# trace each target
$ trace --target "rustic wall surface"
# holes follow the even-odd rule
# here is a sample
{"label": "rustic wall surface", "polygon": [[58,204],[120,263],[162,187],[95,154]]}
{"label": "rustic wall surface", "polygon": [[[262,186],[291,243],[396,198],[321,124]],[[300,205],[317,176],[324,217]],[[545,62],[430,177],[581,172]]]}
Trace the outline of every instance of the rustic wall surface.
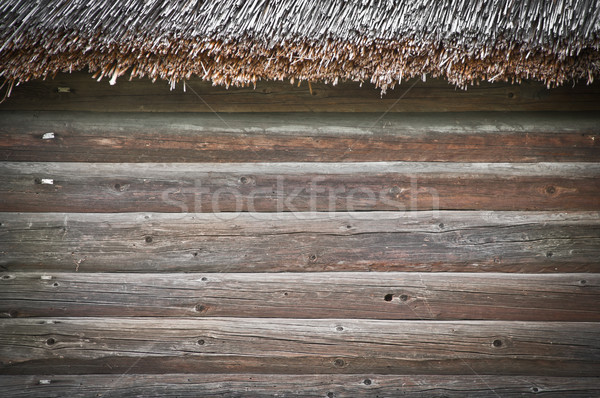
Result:
{"label": "rustic wall surface", "polygon": [[409,81],[382,96],[373,86],[346,83],[333,87],[321,84],[258,83],[257,88],[220,88],[192,80],[170,92],[167,82],[123,81],[113,86],[81,73],[18,85],[0,108],[0,379],[4,396],[306,396],[324,397],[389,396],[507,397],[529,395],[590,397],[600,392],[600,84],[547,89],[537,83],[486,84],[459,91],[441,81]]}

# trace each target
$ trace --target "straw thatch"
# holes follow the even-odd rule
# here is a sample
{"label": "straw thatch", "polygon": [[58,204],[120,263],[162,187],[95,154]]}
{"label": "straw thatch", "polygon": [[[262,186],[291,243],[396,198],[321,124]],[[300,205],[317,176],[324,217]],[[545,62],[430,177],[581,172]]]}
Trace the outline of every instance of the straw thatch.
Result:
{"label": "straw thatch", "polygon": [[551,86],[578,79],[590,82],[600,69],[600,2],[596,0],[257,0],[94,0],[3,0],[0,4],[0,75],[9,81],[20,82],[53,75],[58,72],[88,69],[98,78],[107,77],[114,84],[118,76],[161,78],[173,83],[196,75],[217,84],[244,85],[263,79],[336,82],[340,80],[371,81],[384,90],[412,76],[442,76],[461,87],[479,80],[498,81],[540,80]]}

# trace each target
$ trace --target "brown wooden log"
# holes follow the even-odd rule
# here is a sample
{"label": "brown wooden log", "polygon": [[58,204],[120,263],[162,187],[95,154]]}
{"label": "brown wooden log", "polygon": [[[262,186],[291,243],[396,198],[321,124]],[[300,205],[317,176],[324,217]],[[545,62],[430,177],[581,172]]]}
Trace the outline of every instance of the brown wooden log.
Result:
{"label": "brown wooden log", "polygon": [[112,397],[150,396],[173,397],[196,397],[200,396],[221,397],[239,396],[270,397],[277,395],[295,397],[321,397],[393,396],[428,397],[437,396],[462,398],[467,397],[477,398],[481,397],[504,398],[540,395],[554,397],[588,397],[600,394],[600,380],[595,377],[564,377],[472,375],[382,375],[366,373],[354,375],[316,375],[210,374],[197,375],[189,374],[175,374],[155,375],[149,374],[99,375],[72,375],[0,376],[0,381],[4,393],[11,397],[43,398],[62,397],[86,397],[99,394]]}
{"label": "brown wooden log", "polygon": [[503,83],[484,83],[461,90],[440,79],[429,79],[425,82],[410,80],[384,95],[370,83],[361,85],[356,82],[341,83],[337,87],[313,82],[311,91],[305,83],[299,87],[283,82],[258,82],[256,87],[213,87],[210,82],[202,82],[195,78],[186,83],[186,93],[181,84],[171,91],[167,82],[158,82],[154,84],[148,79],[129,81],[121,79],[112,87],[107,80],[96,82],[89,74],[80,72],[71,74],[60,74],[54,79],[32,81],[13,88],[11,97],[0,106],[0,110],[49,110],[163,112],[365,112],[389,113],[398,112],[524,111],[600,110],[600,85],[596,83],[591,85],[579,84],[573,88],[569,85],[549,90],[541,83],[528,82],[518,85]]}
{"label": "brown wooden log", "polygon": [[0,216],[0,266],[5,270],[104,272],[202,272],[367,271],[552,272],[600,272],[600,214],[596,212],[442,212],[415,212],[297,213],[243,213],[236,215],[198,213],[190,214],[125,213],[119,214],[33,213],[28,214],[6,213]]}
{"label": "brown wooden log", "polygon": [[600,117],[593,113],[522,113],[388,114],[384,119],[368,114],[222,114],[153,114],[54,112],[0,112],[0,159],[11,161],[145,162],[287,162],[420,161],[485,162],[600,161]]}
{"label": "brown wooden log", "polygon": [[387,210],[394,211],[444,209],[461,210],[598,210],[600,206],[600,163],[538,163],[534,164],[381,162],[365,163],[301,163],[175,164],[134,163],[126,164],[82,163],[34,163],[0,162],[0,210],[32,212],[232,212],[240,211],[261,212],[350,211]]}
{"label": "brown wooden log", "polygon": [[48,318],[28,319],[0,319],[0,350],[3,354],[0,370],[3,374],[46,374],[50,368],[54,374],[127,373],[275,373],[301,374],[325,373],[438,374],[480,374],[570,376],[598,376],[600,369],[600,324],[588,322],[425,321],[400,321],[333,319],[320,320],[290,319],[209,318],[201,319],[179,318]]}
{"label": "brown wooden log", "polygon": [[600,274],[560,274],[556,275],[445,273],[334,273],[232,274],[157,274],[31,273],[16,272],[0,274],[0,316],[7,317],[69,316],[92,317],[152,316],[161,317],[226,317],[335,318],[439,320],[473,319],[480,320],[591,321],[600,322]]}

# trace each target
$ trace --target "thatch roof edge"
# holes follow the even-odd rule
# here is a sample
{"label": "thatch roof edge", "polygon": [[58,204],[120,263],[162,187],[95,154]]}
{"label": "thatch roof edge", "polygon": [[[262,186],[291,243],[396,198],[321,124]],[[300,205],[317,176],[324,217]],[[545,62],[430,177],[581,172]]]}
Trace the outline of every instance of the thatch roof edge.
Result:
{"label": "thatch roof edge", "polygon": [[113,83],[121,75],[169,80],[172,84],[195,75],[222,85],[248,85],[260,80],[317,80],[334,83],[340,80],[371,81],[384,90],[409,77],[430,75],[443,77],[461,87],[480,80],[497,81],[541,80],[550,86],[581,79],[591,82],[600,72],[600,4],[593,0],[559,0],[550,2],[541,0],[470,0],[458,1],[412,0],[380,1],[260,0],[255,1],[213,0],[204,1],[148,0],[96,1],[91,4],[73,0],[6,0],[0,7],[0,76],[15,82],[50,76],[58,72],[88,69],[97,73],[96,78],[108,77]]}

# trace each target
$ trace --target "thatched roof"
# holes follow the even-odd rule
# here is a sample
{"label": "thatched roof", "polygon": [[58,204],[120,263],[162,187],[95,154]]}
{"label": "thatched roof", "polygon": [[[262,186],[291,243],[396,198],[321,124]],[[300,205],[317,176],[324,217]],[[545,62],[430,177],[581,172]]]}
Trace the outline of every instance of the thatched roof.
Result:
{"label": "thatched roof", "polygon": [[217,84],[244,85],[263,79],[336,82],[340,80],[371,81],[384,90],[409,77],[428,75],[445,77],[452,83],[462,86],[480,80],[488,81],[534,79],[553,85],[576,79],[591,81],[600,71],[600,2],[596,0],[256,0],[3,0],[0,4],[0,76],[18,82],[52,75],[60,71],[87,69],[114,82],[121,75],[165,79],[173,83],[196,75]]}

